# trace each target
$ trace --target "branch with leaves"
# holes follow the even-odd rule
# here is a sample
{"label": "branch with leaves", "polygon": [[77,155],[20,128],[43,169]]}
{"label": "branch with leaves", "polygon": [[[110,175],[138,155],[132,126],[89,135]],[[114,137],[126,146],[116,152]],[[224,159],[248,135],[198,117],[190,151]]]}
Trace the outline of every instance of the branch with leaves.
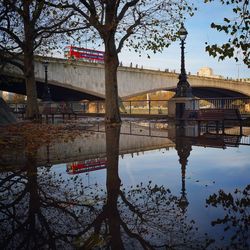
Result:
{"label": "branch with leaves", "polygon": [[228,193],[222,190],[219,190],[218,194],[210,195],[206,201],[207,205],[213,207],[217,209],[222,209],[224,215],[220,218],[215,219],[210,223],[213,227],[222,225],[224,229],[224,234],[220,240],[227,243],[229,242],[230,246],[234,249],[249,249],[250,245],[249,236],[250,231],[249,227],[250,213],[250,185],[247,185],[243,190],[235,189],[234,192]]}
{"label": "branch with leaves", "polygon": [[[220,24],[212,23],[211,28],[224,33],[228,36],[228,41],[222,45],[214,44],[206,46],[206,50],[211,56],[220,58],[218,60],[223,60],[227,58],[233,58],[238,61],[242,58],[243,62],[250,68],[250,34],[249,29],[250,21],[249,0],[230,0],[226,1],[224,0],[220,0],[221,4],[225,5],[229,5],[232,9],[234,16],[230,18],[225,16],[224,20],[224,24]],[[213,0],[205,0],[205,3],[215,1]]]}

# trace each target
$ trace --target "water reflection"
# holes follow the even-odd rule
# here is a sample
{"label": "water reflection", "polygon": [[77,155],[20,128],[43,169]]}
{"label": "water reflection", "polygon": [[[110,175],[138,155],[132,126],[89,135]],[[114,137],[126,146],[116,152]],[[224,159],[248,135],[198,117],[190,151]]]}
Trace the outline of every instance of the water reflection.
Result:
{"label": "water reflection", "polygon": [[[240,145],[250,145],[250,137],[244,136],[240,133],[240,128],[234,127],[225,129],[219,133],[214,128],[200,127],[196,124],[189,124],[183,128],[183,135],[176,134],[176,124],[167,123],[140,123],[130,122],[122,124],[120,135],[121,139],[119,144],[120,149],[119,154],[123,156],[127,154],[137,155],[146,151],[165,148],[167,149],[176,147],[176,141],[180,138],[186,142],[182,145],[190,144],[191,146],[214,147],[218,148],[237,147]],[[80,125],[76,125],[82,130],[76,135],[70,136],[70,139],[64,139],[59,137],[50,142],[43,144],[41,143],[37,145],[33,142],[23,142],[23,145],[17,141],[18,147],[9,148],[9,147],[4,148],[0,147],[1,153],[0,158],[1,160],[0,167],[5,167],[18,168],[26,163],[25,152],[36,149],[37,151],[36,161],[38,166],[50,166],[62,163],[69,163],[77,160],[80,162],[98,158],[103,159],[106,157],[106,142],[105,127],[103,123],[90,126]],[[0,141],[5,141],[9,139],[3,138],[0,134]],[[250,135],[250,129],[246,129],[246,135]],[[19,137],[20,141],[24,139]],[[31,146],[27,148],[30,143]],[[14,141],[18,139],[16,137]]]}
{"label": "water reflection", "polygon": [[[2,249],[76,249],[164,249],[212,249],[230,247],[237,249],[248,249],[249,245],[249,186],[242,190],[236,190],[234,195],[221,191],[208,197],[206,205],[224,209],[224,215],[211,221],[212,225],[216,227],[221,224],[225,225],[224,230],[229,232],[229,238],[224,237],[220,243],[207,234],[200,233],[195,221],[188,219],[187,208],[189,204],[185,181],[185,176],[188,159],[192,150],[192,145],[197,145],[197,141],[192,136],[187,126],[172,124],[172,130],[169,136],[175,143],[175,148],[178,154],[181,174],[181,195],[174,195],[167,186],[159,185],[150,181],[146,183],[140,182],[129,187],[122,184],[123,180],[119,177],[119,155],[122,136],[120,126],[112,126],[106,127],[105,139],[106,149],[106,189],[99,182],[94,185],[86,185],[78,175],[71,175],[65,178],[45,168],[38,167],[37,152],[26,155],[26,162],[23,170],[3,171],[0,176],[0,241]],[[51,163],[50,154],[46,154],[49,163]],[[196,128],[190,128],[196,133]]]}
{"label": "water reflection", "polygon": [[216,208],[218,207],[224,210],[224,214],[218,218],[215,218],[211,223],[212,227],[217,227],[221,225],[223,228],[224,233],[228,231],[232,233],[230,233],[229,241],[222,235],[220,239],[221,242],[227,241],[225,242],[227,249],[249,249],[250,245],[250,234],[249,230],[250,216],[250,184],[243,189],[244,190],[235,189],[233,193],[228,193],[223,190],[219,190],[219,192],[209,196],[206,201],[207,205],[212,206]]}
{"label": "water reflection", "polygon": [[120,191],[120,187],[121,181],[118,173],[119,147],[120,129],[120,125],[112,127],[113,126],[106,126],[106,139],[107,161],[107,174],[106,178],[107,196],[107,201],[103,211],[105,215],[103,219],[107,218],[108,222],[110,241],[110,245],[112,249],[124,249],[123,243],[121,237],[121,231],[120,224],[121,220],[120,215],[118,208],[118,200]]}
{"label": "water reflection", "polygon": [[201,247],[206,241],[202,242],[195,237],[194,221],[188,223],[179,206],[178,197],[171,194],[170,190],[162,186],[158,186],[150,182],[146,184],[140,183],[135,186],[131,186],[129,190],[122,188],[118,172],[120,125],[113,127],[106,127],[107,168],[107,182],[106,180],[107,196],[106,202],[103,206],[102,211],[92,222],[93,231],[89,227],[89,234],[83,234],[79,243],[83,249],[91,249],[98,246],[109,247],[112,249],[132,249],[181,248],[185,246],[186,249],[194,247]]}
{"label": "water reflection", "polygon": [[186,134],[185,125],[182,121],[182,124],[175,125],[175,142],[176,146],[175,148],[178,154],[179,158],[179,162],[181,166],[182,190],[181,188],[181,197],[179,201],[179,205],[181,208],[184,214],[189,203],[187,199],[186,192],[185,177],[186,169],[188,161],[188,158],[192,149],[192,141],[188,139],[185,138]]}
{"label": "water reflection", "polygon": [[27,161],[24,169],[11,172],[2,173],[0,181],[0,191],[1,195],[0,206],[0,235],[1,249],[54,249],[61,246],[65,249],[71,246],[72,240],[74,236],[78,235],[81,223],[81,218],[76,215],[77,208],[83,206],[79,203],[75,202],[73,193],[71,189],[60,190],[60,186],[63,184],[64,180],[60,179],[56,179],[45,169],[38,169],[36,165],[35,154],[27,155]]}

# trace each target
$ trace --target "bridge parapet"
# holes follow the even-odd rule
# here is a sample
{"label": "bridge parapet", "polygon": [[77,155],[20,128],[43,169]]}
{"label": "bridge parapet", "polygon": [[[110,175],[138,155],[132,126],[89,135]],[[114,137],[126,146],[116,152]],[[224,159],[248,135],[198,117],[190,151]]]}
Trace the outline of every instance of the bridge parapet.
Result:
{"label": "bridge parapet", "polygon": [[[80,61],[74,61],[60,58],[36,57],[35,66],[35,76],[37,81],[44,82],[44,70],[43,61],[49,61],[48,72],[48,78],[49,84],[62,87],[97,96],[98,97],[105,98],[105,88],[104,65],[99,63],[92,63]],[[136,67],[128,67],[120,66],[118,69],[118,92],[120,97],[126,98],[150,92],[161,90],[175,90],[179,74],[172,72],[148,69]],[[250,96],[250,82],[245,82],[221,78],[203,77],[204,76],[189,75],[188,80],[192,88],[222,90],[226,90],[238,93],[244,96]],[[19,70],[8,67],[5,72],[9,74],[22,75]]]}

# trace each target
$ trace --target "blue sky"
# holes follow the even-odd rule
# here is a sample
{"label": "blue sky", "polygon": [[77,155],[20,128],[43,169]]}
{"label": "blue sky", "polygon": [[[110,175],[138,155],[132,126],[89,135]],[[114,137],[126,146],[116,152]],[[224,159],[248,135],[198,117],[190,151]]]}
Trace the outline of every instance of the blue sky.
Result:
{"label": "blue sky", "polygon": [[[228,17],[233,16],[230,8],[215,1],[215,3],[204,4],[202,0],[196,2],[198,9],[194,16],[187,19],[185,23],[186,28],[189,34],[186,40],[185,58],[186,60],[186,71],[195,74],[202,67],[211,67],[216,75],[220,75],[227,77],[238,78],[238,74],[240,78],[250,78],[250,69],[241,62],[237,62],[233,59],[227,59],[223,61],[218,61],[218,59],[209,56],[205,49],[205,41],[212,44],[215,43],[221,44],[222,42],[227,40],[225,34],[216,31],[210,28],[210,24],[213,22],[218,23],[222,23],[224,17]],[[145,68],[160,69],[165,69],[176,70],[176,72],[180,72],[180,46],[178,41],[172,43],[169,48],[165,49],[162,53],[152,54],[150,59],[147,59],[146,54],[141,57],[132,52],[128,52],[125,48],[119,57],[124,65],[128,65],[133,61],[133,65],[138,64],[139,66],[143,65]]]}

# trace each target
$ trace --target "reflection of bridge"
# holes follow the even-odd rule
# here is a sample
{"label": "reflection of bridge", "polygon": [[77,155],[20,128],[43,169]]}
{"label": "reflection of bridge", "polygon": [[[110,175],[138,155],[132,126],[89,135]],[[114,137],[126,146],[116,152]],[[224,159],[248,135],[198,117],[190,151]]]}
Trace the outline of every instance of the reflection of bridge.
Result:
{"label": "reflection of bridge", "polygon": [[[95,126],[90,126],[86,131],[79,135],[72,141],[66,142],[59,140],[49,145],[44,145],[39,148],[36,155],[37,166],[53,165],[62,163],[79,162],[103,158],[103,160],[106,156],[106,137],[104,127],[103,125],[97,125]],[[122,156],[126,154],[136,155],[150,150],[165,149],[176,146],[176,128],[170,126],[166,129],[166,124],[156,124],[152,123],[140,125],[132,123],[123,123],[120,136],[120,150],[119,154]],[[194,126],[189,126],[185,131],[185,136],[178,137],[179,143],[181,139],[191,145],[213,147],[219,146],[223,148],[229,146],[250,145],[250,137],[242,137],[240,134],[240,128],[238,127],[225,129],[225,135],[217,134],[212,134],[206,135],[205,131],[201,135],[196,134],[198,130],[195,124]],[[1,166],[5,167],[8,166],[25,166],[27,160],[23,148],[22,151],[1,152]],[[250,128],[243,128],[243,135],[250,135]]]}
{"label": "reflection of bridge", "polygon": [[175,142],[179,136],[178,140],[185,140],[185,142],[194,146],[211,147],[216,148],[237,147],[240,145],[245,145],[250,146],[250,127],[243,127],[240,125],[232,127],[232,125],[227,125],[227,127],[223,126],[219,126],[215,124],[207,125],[209,124],[201,125],[197,124],[186,126],[181,133],[177,130],[178,134],[174,134],[174,137],[176,137]]}
{"label": "reflection of bridge", "polygon": [[[53,100],[71,100],[88,99],[90,100],[104,98],[105,89],[104,78],[104,66],[100,64],[81,62],[74,62],[63,59],[49,58],[38,58],[35,64],[35,74],[38,85],[38,94],[41,98],[44,80],[44,69],[42,61],[49,59],[48,78]],[[118,72],[118,86],[119,96],[124,98],[158,90],[174,90],[178,81],[178,74],[169,72],[127,67],[119,67]],[[250,83],[217,78],[205,77],[190,75],[189,80],[195,96],[202,97],[250,96]],[[1,84],[1,89],[21,93],[25,93],[24,81],[21,72],[16,69],[8,68],[5,75],[0,78]]]}
{"label": "reflection of bridge", "polygon": [[197,137],[185,137],[186,140],[188,140],[192,141],[192,146],[200,146],[205,147],[220,148],[233,147],[237,147],[240,145],[244,145],[244,143],[241,143],[241,136],[239,135],[230,135],[224,134],[224,135],[213,133],[206,133]]}
{"label": "reflection of bridge", "polygon": [[[79,161],[106,157],[106,137],[104,129],[104,126],[99,126],[99,133],[92,132],[98,130],[98,127],[92,127],[90,131],[83,132],[72,141],[67,142],[58,140],[52,145],[44,145],[38,149],[36,158],[38,166],[43,166],[47,164],[55,164]],[[131,154],[135,154],[146,151],[165,148],[174,147],[175,145],[172,141],[168,139],[168,132],[165,130],[152,130],[150,137],[148,128],[140,126],[133,126],[132,130],[134,131],[130,135],[130,125],[124,124],[120,136],[120,155]],[[27,159],[24,152],[19,152],[9,151],[1,154],[1,166],[24,166]]]}

